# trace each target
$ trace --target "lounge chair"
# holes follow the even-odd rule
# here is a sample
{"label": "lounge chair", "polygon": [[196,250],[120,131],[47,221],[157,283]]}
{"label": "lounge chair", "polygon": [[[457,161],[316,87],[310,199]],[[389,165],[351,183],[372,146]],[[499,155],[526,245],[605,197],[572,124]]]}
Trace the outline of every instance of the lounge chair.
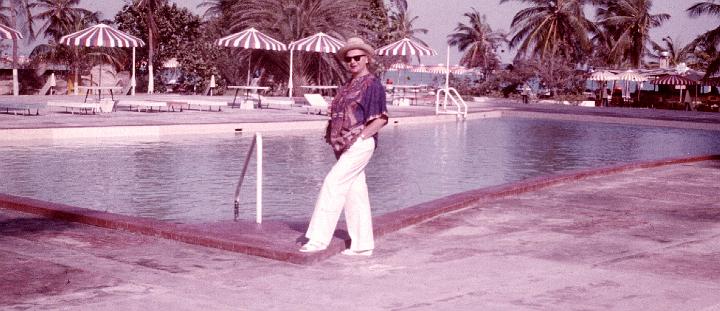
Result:
{"label": "lounge chair", "polygon": [[287,97],[267,97],[258,95],[258,101],[260,104],[260,108],[264,108],[262,106],[266,108],[281,109],[291,109],[295,103],[293,98]]}
{"label": "lounge chair", "polygon": [[136,99],[122,99],[118,101],[116,106],[120,106],[129,107],[129,110],[132,110],[132,107],[136,107],[137,111],[140,112],[143,108],[146,112],[149,111],[153,111],[154,108],[157,108],[157,111],[161,111],[161,108],[165,108],[168,112],[170,108],[165,101],[144,100]]}
{"label": "lounge chair", "polygon": [[326,114],[329,106],[326,100],[319,94],[304,94],[305,99],[307,100],[310,106],[307,108],[307,112],[313,111],[314,114],[316,110],[318,114]]}
{"label": "lounge chair", "polygon": [[69,101],[48,101],[46,106],[53,107],[60,107],[65,108],[66,112],[70,109],[71,114],[74,114],[74,109],[76,108],[82,112],[84,111],[86,115],[90,111],[94,114],[97,112],[104,113],[108,113],[113,111],[116,101],[109,99],[104,99],[99,102],[91,102]]}

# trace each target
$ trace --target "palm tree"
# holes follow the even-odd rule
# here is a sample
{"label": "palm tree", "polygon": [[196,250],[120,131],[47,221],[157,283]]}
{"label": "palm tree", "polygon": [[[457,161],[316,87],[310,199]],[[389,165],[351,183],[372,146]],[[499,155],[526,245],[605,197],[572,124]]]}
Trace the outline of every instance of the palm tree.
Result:
{"label": "palm tree", "polygon": [[[586,18],[583,9],[586,0],[514,0],[530,4],[530,6],[517,12],[511,23],[513,35],[509,42],[509,47],[518,49],[517,59],[528,56],[544,59],[552,59],[558,56],[579,60],[585,57],[591,46],[588,34],[595,26]],[[512,0],[500,0],[501,4]]]}
{"label": "palm tree", "polygon": [[487,22],[485,15],[481,15],[474,7],[472,11],[464,14],[469,20],[469,24],[459,23],[455,29],[455,33],[448,35],[448,44],[452,46],[457,46],[460,52],[466,51],[460,61],[460,65],[464,65],[469,68],[482,67],[486,77],[488,72],[498,66],[500,62],[496,52],[501,43],[505,41],[505,37],[503,33],[493,31],[491,27]]}
{"label": "palm tree", "polygon": [[650,30],[661,25],[670,18],[670,14],[649,14],[652,7],[652,0],[605,0],[597,2],[599,6],[597,13],[598,19],[598,24],[606,30],[607,36],[612,38],[613,45],[610,50],[609,54],[611,58],[628,60],[630,65],[636,68],[640,67],[643,57],[647,52],[647,44],[650,39]]}
{"label": "palm tree", "polygon": [[[407,4],[402,1],[397,1],[395,8],[391,13],[389,17],[389,32],[388,36],[391,41],[399,40],[404,38],[408,38],[426,45],[428,44],[418,37],[419,34],[427,34],[428,30],[424,28],[418,28],[414,25],[419,17],[417,16],[412,16],[407,9]],[[417,56],[418,62],[420,61],[419,55]]]}
{"label": "palm tree", "polygon": [[650,44],[652,48],[652,52],[648,52],[647,56],[650,60],[649,65],[659,65],[662,59],[667,59],[667,66],[676,66],[681,63],[689,63],[692,59],[692,48],[690,45],[680,48],[676,46],[673,40],[669,36],[662,38],[663,44],[650,40]]}
{"label": "palm tree", "polygon": [[[366,31],[362,21],[357,14],[368,8],[368,1],[344,0],[253,0],[233,5],[233,15],[229,17],[231,21],[228,32],[236,32],[251,27],[255,28],[282,42],[291,42],[309,36],[318,32],[322,32],[337,38],[344,39]],[[299,53],[295,66],[302,69],[293,71],[300,76],[292,78],[300,83],[306,83],[313,79],[318,84],[331,83],[344,80],[344,71],[341,64],[331,55],[323,53]],[[251,55],[254,63],[265,71],[276,77],[287,77],[289,73],[289,59],[287,54],[258,50],[234,50],[233,53],[239,54],[239,63],[246,63]]]}
{"label": "palm tree", "polygon": [[[715,28],[700,35],[689,44],[694,48],[702,48],[710,57],[708,66],[706,70],[706,78],[710,77],[720,72],[720,54],[717,50],[717,47],[720,43],[720,26]],[[686,10],[691,17],[695,17],[707,14],[708,15],[713,15],[720,18],[720,3],[716,3],[716,1],[705,1],[696,3]]]}
{"label": "palm tree", "polygon": [[207,8],[203,14],[203,18],[207,19],[220,18],[224,16],[230,12],[235,4],[238,3],[238,0],[203,0],[199,5],[198,3],[197,8]]}
{"label": "palm tree", "polygon": [[51,37],[57,42],[64,35],[80,30],[76,28],[78,21],[83,20],[96,23],[99,20],[100,12],[92,12],[86,9],[77,7],[81,0],[38,0],[33,5],[33,9],[38,10],[42,10],[32,18],[44,21],[43,25],[38,29],[38,33],[43,33],[45,37]]}
{"label": "palm tree", "polygon": [[[6,5],[2,5],[2,10],[9,13],[9,18],[7,15],[3,15],[2,19],[9,24],[9,26],[27,34],[28,36],[28,42],[35,41],[35,34],[31,9],[33,1],[31,0],[8,0]],[[18,56],[18,48],[17,39],[13,39],[12,53],[13,57],[12,65],[13,71],[13,95],[19,95],[17,70]]]}
{"label": "palm tree", "polygon": [[139,9],[144,11],[144,13],[148,30],[148,93],[150,94],[154,92],[154,79],[153,66],[155,43],[158,32],[158,28],[155,19],[155,15],[161,6],[167,4],[167,0],[134,0],[135,6]]}

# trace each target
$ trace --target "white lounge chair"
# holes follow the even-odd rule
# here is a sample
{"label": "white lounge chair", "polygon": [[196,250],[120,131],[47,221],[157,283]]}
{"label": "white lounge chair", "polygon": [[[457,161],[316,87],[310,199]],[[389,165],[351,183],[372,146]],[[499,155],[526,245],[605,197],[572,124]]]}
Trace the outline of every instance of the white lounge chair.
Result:
{"label": "white lounge chair", "polygon": [[64,108],[67,112],[69,108],[72,115],[73,114],[75,108],[85,112],[87,114],[90,110],[94,115],[96,112],[107,113],[112,112],[115,105],[115,101],[110,99],[104,99],[99,102],[91,102],[69,101],[48,101],[46,106],[53,107],[60,107]]}
{"label": "white lounge chair", "polygon": [[122,99],[118,101],[116,106],[120,106],[129,107],[130,110],[132,110],[132,107],[136,107],[137,111],[140,112],[142,108],[146,111],[152,111],[155,107],[159,111],[161,111],[161,108],[166,108],[167,112],[170,109],[165,101],[142,100],[138,99]]}
{"label": "white lounge chair", "polygon": [[267,97],[258,95],[259,98],[260,108],[265,107],[265,108],[282,109],[291,109],[295,102],[293,98],[287,97]]}
{"label": "white lounge chair", "polygon": [[317,114],[326,114],[329,106],[326,100],[319,94],[304,94],[305,99],[307,100],[310,105],[307,109],[308,114],[312,110],[313,112],[317,111]]}

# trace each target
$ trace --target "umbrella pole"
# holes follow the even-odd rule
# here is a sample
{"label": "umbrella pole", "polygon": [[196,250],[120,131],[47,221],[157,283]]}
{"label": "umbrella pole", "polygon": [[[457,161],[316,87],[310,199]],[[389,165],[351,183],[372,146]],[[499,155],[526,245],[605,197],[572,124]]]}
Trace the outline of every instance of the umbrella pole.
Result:
{"label": "umbrella pole", "polygon": [[135,73],[135,69],[136,51],[136,47],[132,47],[132,75],[130,83],[131,87],[131,95],[135,95],[136,78]]}
{"label": "umbrella pole", "polygon": [[248,60],[248,69],[246,85],[249,86],[250,86],[250,78],[251,62],[251,53]]}
{"label": "umbrella pole", "polygon": [[289,77],[289,81],[288,85],[289,91],[289,97],[292,98],[293,94],[293,49],[290,49],[290,60]]}

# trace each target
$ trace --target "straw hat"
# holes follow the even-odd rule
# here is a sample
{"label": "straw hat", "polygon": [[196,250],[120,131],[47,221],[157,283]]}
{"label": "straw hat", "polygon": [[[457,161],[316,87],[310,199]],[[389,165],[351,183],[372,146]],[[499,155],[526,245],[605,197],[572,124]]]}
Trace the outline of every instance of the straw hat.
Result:
{"label": "straw hat", "polygon": [[375,52],[373,47],[368,44],[364,42],[364,40],[358,37],[353,37],[348,39],[345,45],[338,51],[337,56],[341,59],[343,59],[348,51],[356,49],[365,51],[369,59],[372,59]]}

